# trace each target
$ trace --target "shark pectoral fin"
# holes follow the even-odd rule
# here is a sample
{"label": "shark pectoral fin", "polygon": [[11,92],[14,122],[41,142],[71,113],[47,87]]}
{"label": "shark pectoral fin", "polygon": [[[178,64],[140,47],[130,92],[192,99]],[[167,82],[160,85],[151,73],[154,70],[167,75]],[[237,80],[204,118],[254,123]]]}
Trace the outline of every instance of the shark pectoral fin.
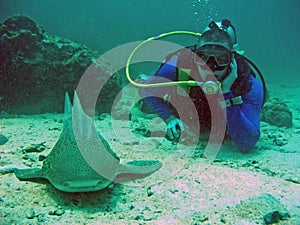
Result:
{"label": "shark pectoral fin", "polygon": [[114,181],[118,183],[122,183],[144,178],[150,175],[158,170],[162,167],[162,163],[160,161],[156,160],[138,160],[136,161],[132,161],[125,164],[120,164],[118,169],[118,173],[115,178]]}
{"label": "shark pectoral fin", "polygon": [[15,169],[14,172],[17,178],[21,180],[35,179],[40,178],[46,178],[43,176],[42,169],[36,168],[32,168],[34,169]]}

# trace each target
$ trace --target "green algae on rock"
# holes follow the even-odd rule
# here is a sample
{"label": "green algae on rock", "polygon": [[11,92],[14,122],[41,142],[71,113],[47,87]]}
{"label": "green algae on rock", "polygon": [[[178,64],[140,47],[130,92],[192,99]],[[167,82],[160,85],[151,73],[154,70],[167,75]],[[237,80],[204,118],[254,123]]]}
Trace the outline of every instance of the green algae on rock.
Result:
{"label": "green algae on rock", "polygon": [[[63,100],[61,97],[65,92],[69,92],[71,96],[85,70],[98,58],[99,53],[91,50],[84,45],[75,43],[70,40],[49,34],[40,26],[27,16],[21,15],[17,15],[6,19],[6,20],[0,24],[0,62],[0,103],[2,110],[8,113],[29,114],[63,112]],[[110,112],[111,106],[116,95],[121,89],[121,79],[117,74],[113,74],[112,70],[107,62],[97,59],[97,64],[101,63],[101,68],[97,71],[99,75],[99,79],[106,81],[101,75],[106,74],[113,77],[105,85],[101,92],[99,98],[104,97],[97,103],[96,112]]]}

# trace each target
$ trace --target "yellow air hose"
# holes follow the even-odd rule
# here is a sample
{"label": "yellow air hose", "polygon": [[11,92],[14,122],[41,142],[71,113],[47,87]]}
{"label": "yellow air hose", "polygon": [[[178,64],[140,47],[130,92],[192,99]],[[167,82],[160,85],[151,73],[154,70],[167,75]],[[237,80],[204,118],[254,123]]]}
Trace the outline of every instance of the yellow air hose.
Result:
{"label": "yellow air hose", "polygon": [[142,88],[150,88],[154,87],[171,86],[179,85],[192,86],[200,86],[204,83],[190,80],[192,81],[177,81],[161,83],[149,84],[144,84],[138,83],[132,80],[130,76],[129,69],[131,61],[132,58],[139,48],[144,45],[152,41],[164,38],[171,35],[183,34],[196,36],[198,39],[201,35],[202,34],[188,31],[174,31],[172,32],[165,33],[158,35],[159,36],[149,38],[138,45],[131,53],[127,61],[126,68],[126,75],[129,82],[135,86]]}

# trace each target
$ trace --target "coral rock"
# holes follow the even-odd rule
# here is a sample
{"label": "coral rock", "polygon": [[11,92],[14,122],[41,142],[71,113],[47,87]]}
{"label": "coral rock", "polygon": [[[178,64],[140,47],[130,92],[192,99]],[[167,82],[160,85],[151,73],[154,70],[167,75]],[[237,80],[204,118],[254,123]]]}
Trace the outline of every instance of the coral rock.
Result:
{"label": "coral rock", "polygon": [[[63,98],[65,92],[73,93],[81,77],[89,66],[99,55],[97,52],[92,51],[85,46],[47,33],[31,19],[22,15],[17,15],[5,20],[0,26],[0,33],[1,37],[0,42],[0,104],[2,109],[6,112],[11,113],[26,114],[62,112]],[[121,81],[117,75],[114,75],[102,90],[102,105],[98,104],[96,112],[109,112],[115,96],[121,89]],[[100,76],[104,73],[110,77],[113,73],[108,64],[103,62],[104,67],[101,66]]]}
{"label": "coral rock", "polygon": [[261,120],[275,126],[281,127],[285,127],[289,128],[292,127],[292,123],[293,119],[292,113],[288,107],[287,104],[276,98],[272,99],[270,99],[264,106],[261,116]]}

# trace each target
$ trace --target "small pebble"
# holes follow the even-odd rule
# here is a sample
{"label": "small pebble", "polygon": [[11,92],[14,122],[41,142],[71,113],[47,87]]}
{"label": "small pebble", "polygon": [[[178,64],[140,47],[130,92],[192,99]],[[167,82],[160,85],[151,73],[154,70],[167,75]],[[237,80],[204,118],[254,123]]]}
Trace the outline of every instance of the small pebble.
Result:
{"label": "small pebble", "polygon": [[26,218],[28,219],[32,219],[37,216],[36,215],[36,214],[34,210],[32,208],[29,213],[28,211],[26,214]]}
{"label": "small pebble", "polygon": [[22,157],[24,160],[28,160],[32,162],[36,162],[38,160],[37,157],[38,156],[26,154]]}
{"label": "small pebble", "polygon": [[126,217],[123,215],[119,215],[118,218],[120,219],[124,219]]}
{"label": "small pebble", "polygon": [[140,215],[136,215],[134,218],[134,220],[140,220],[141,218],[141,216]]}
{"label": "small pebble", "polygon": [[221,217],[220,222],[222,223],[226,223],[226,222],[225,218]]}
{"label": "small pebble", "polygon": [[57,209],[49,211],[49,215],[61,216],[62,215],[65,213],[65,210],[61,209]]}
{"label": "small pebble", "polygon": [[37,218],[38,222],[43,223],[45,223],[47,219],[47,217],[45,213],[40,213],[42,214],[39,214]]}
{"label": "small pebble", "polygon": [[47,157],[48,156],[42,154],[40,155],[39,156],[38,160],[40,161],[44,161]]}
{"label": "small pebble", "polygon": [[197,212],[193,214],[193,221],[196,222],[204,222],[208,220],[208,216],[206,216],[206,215],[199,212]]}
{"label": "small pebble", "polygon": [[123,142],[123,145],[131,146],[135,145],[139,145],[140,144],[139,141],[130,141],[126,142]]}
{"label": "small pebble", "polygon": [[146,221],[151,221],[152,219],[152,217],[146,217],[144,216],[143,220]]}
{"label": "small pebble", "polygon": [[0,145],[3,145],[8,142],[9,139],[4,135],[2,134],[0,134]]}
{"label": "small pebble", "polygon": [[267,224],[271,224],[276,223],[280,221],[280,215],[278,211],[274,211],[276,212],[268,213],[263,217],[265,223]]}
{"label": "small pebble", "polygon": [[286,139],[276,139],[274,140],[274,144],[276,144],[278,146],[282,146],[287,144],[288,143]]}
{"label": "small pebble", "polygon": [[173,194],[174,194],[179,191],[176,189],[170,189],[169,191]]}
{"label": "small pebble", "polygon": [[46,149],[45,142],[41,142],[43,143],[36,144],[32,144],[32,145],[27,147],[23,149],[24,152],[29,153],[35,152],[39,153],[45,150]]}
{"label": "small pebble", "polygon": [[147,190],[147,196],[149,197],[153,195],[155,193],[153,192],[151,187],[148,187]]}
{"label": "small pebble", "polygon": [[280,222],[280,220],[286,220],[290,218],[290,215],[287,213],[282,213],[278,211],[274,211],[269,213],[268,213],[263,217],[265,224],[271,224]]}

